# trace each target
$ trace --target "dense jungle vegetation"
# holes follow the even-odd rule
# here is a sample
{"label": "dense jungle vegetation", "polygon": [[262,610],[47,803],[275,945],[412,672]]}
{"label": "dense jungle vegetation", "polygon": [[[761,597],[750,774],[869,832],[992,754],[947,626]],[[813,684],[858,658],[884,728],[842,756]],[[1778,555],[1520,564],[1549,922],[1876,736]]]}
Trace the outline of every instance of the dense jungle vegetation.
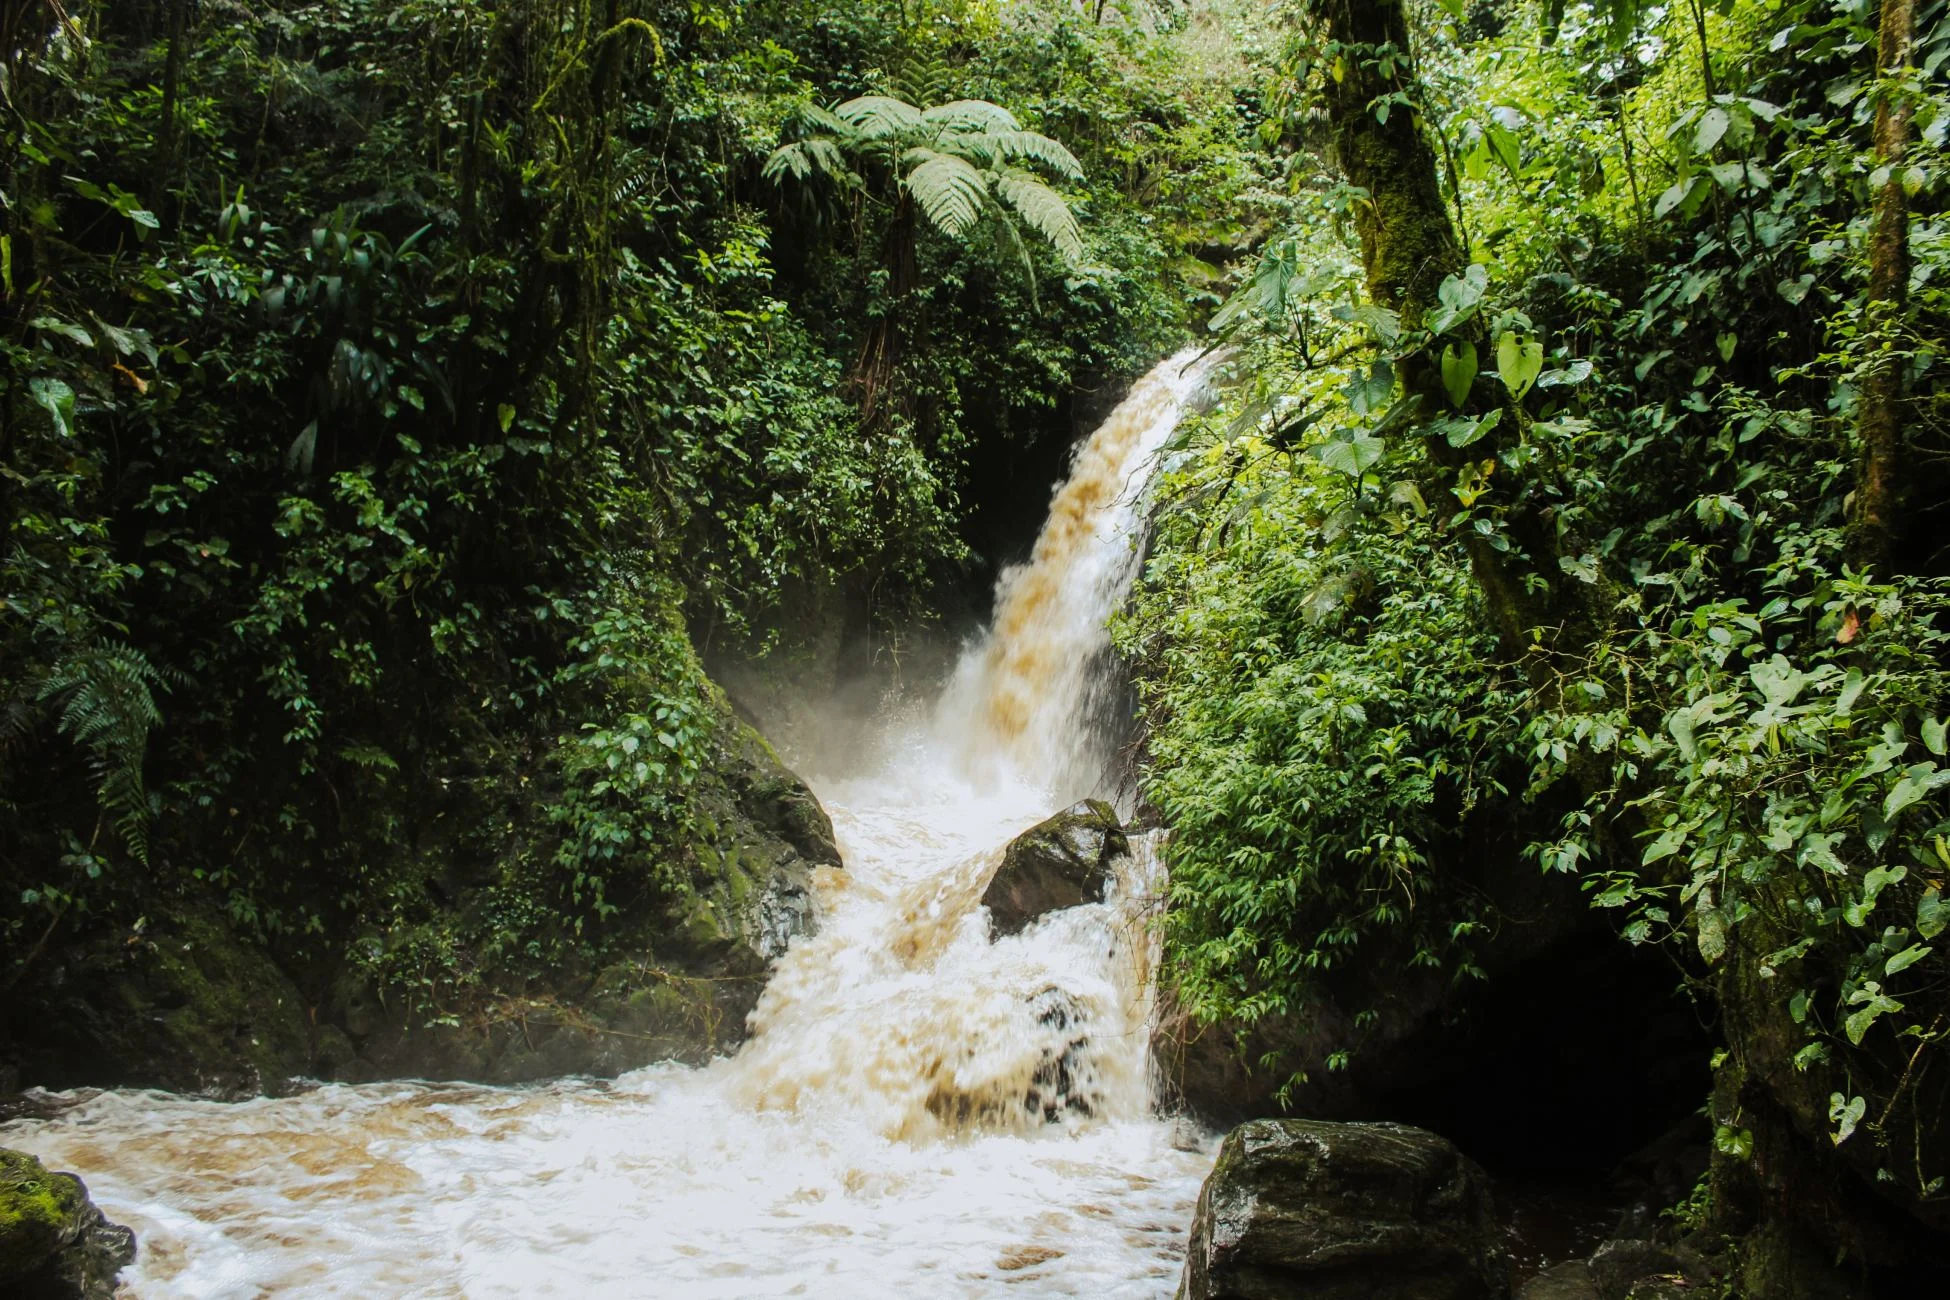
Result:
{"label": "dense jungle vegetation", "polygon": [[[1217,270],[1196,255],[1239,241],[1234,195],[1260,179],[1237,43],[1177,14],[1140,25],[1065,5],[712,4],[569,1],[8,3],[1,10],[5,316],[0,855],[8,983],[29,980],[75,935],[132,932],[178,906],[213,904],[229,927],[319,970],[348,958],[424,993],[546,972],[636,942],[616,914],[689,893],[719,818],[699,801],[738,725],[700,668],[700,655],[789,654],[836,627],[856,651],[988,581],[972,548],[971,482],[1005,479],[1013,456],[1053,467],[1070,438],[1073,394],[1139,373],[1191,326]],[[464,919],[445,904],[488,883]]]}
{"label": "dense jungle vegetation", "polygon": [[[1741,1295],[1801,1296],[1830,1273],[1900,1290],[1941,1263],[1950,1223],[1950,667],[1944,169],[1950,17],[1942,0],[1286,0],[881,0],[853,5],[695,0],[0,0],[0,348],[0,942],[14,1035],[64,950],[140,945],[148,928],[192,913],[275,955],[311,998],[351,969],[449,1020],[561,968],[591,969],[641,939],[630,918],[702,890],[742,724],[704,665],[763,662],[831,686],[984,590],[1008,528],[983,510],[1025,475],[1039,493],[1094,399],[1192,338],[1226,350],[1219,403],[1179,431],[1164,466],[1143,583],[1115,629],[1142,699],[1141,790],[1172,838],[1166,960],[1175,999],[1303,1097],[1384,1029],[1392,981],[1425,980],[1468,999],[1516,918],[1487,861],[1545,880],[1617,944],[1665,954],[1711,1037],[1710,1171],[1674,1214],[1703,1241],[1732,1243]],[[1328,1014],[1352,1027],[1317,1061],[1304,1044]]]}

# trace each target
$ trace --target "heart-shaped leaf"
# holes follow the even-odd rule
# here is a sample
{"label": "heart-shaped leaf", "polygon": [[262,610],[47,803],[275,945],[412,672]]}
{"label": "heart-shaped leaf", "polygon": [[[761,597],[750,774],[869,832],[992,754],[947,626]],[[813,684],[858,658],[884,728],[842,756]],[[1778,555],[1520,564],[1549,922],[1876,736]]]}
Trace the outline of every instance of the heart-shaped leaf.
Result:
{"label": "heart-shaped leaf", "polygon": [[1314,448],[1315,457],[1328,469],[1358,479],[1381,460],[1386,445],[1382,440],[1363,434],[1358,434],[1349,439],[1325,441]]}
{"label": "heart-shaped leaf", "polygon": [[1497,366],[1499,375],[1514,398],[1520,399],[1531,388],[1543,372],[1543,347],[1540,341],[1533,338],[1522,338],[1513,331],[1505,331],[1499,338],[1497,346]]}
{"label": "heart-shaped leaf", "polygon": [[1443,385],[1452,404],[1459,408],[1465,404],[1479,369],[1477,352],[1474,344],[1467,341],[1446,345],[1442,353],[1440,363]]}

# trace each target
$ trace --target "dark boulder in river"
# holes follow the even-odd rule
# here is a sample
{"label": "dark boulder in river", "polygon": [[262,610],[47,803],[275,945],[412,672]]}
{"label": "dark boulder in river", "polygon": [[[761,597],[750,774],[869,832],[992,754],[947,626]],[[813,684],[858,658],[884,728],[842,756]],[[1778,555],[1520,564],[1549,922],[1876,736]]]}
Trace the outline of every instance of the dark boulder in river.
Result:
{"label": "dark boulder in river", "polygon": [[995,936],[1013,935],[1047,912],[1102,900],[1111,877],[1111,863],[1128,852],[1128,840],[1113,808],[1106,801],[1084,800],[1034,826],[1010,842],[981,902],[989,909]]}
{"label": "dark boulder in river", "polygon": [[0,1292],[20,1300],[107,1300],[114,1295],[116,1275],[135,1258],[135,1240],[129,1229],[109,1223],[91,1201],[81,1180],[72,1174],[51,1172],[32,1156],[0,1148]]}
{"label": "dark boulder in river", "polygon": [[1502,1300],[1510,1292],[1486,1175],[1446,1140],[1426,1131],[1396,1124],[1261,1120],[1242,1124],[1228,1135],[1198,1201],[1178,1300]]}

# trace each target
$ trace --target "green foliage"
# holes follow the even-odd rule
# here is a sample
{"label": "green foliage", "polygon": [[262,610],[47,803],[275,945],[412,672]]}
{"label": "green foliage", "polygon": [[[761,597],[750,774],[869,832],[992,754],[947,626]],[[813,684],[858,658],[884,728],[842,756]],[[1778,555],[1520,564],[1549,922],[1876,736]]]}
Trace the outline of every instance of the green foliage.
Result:
{"label": "green foliage", "polygon": [[[1431,137],[1472,265],[1442,282],[1420,323],[1361,301],[1346,223],[1368,198],[1296,164],[1290,204],[1255,271],[1214,319],[1241,377],[1167,487],[1173,496],[1124,642],[1144,655],[1153,759],[1146,790],[1178,827],[1167,957],[1197,1012],[1239,1022],[1307,1007],[1337,942],[1351,936],[1469,971],[1470,946],[1437,944],[1445,919],[1469,920],[1474,883],[1445,850],[1476,816],[1512,819],[1541,869],[1576,874],[1629,941],[1668,943],[1699,984],[1725,1000],[1733,1068],[1826,1096],[1831,1139],[1891,1196],[1940,1197],[1949,1154],[1925,1081],[1945,1042],[1946,690],[1941,564],[1918,512],[1911,574],[1859,574],[1843,563],[1855,400],[1874,339],[1861,323],[1872,191],[1869,12],[1857,6],[1733,4],[1718,9],[1572,11],[1544,47],[1518,22],[1494,33],[1428,13],[1411,108]],[[1943,249],[1926,149],[1910,236],[1912,297],[1899,334],[1911,422],[1906,457],[1919,513],[1945,500],[1941,378]],[[1482,554],[1500,554],[1525,583],[1575,592],[1588,627],[1533,627],[1515,663],[1480,640],[1492,605],[1515,595],[1482,581]],[[1879,92],[1906,96],[1923,143],[1941,138],[1946,30],[1939,7],[1918,34],[1917,75]],[[1387,53],[1324,49],[1304,23],[1289,55],[1303,90],[1334,76],[1335,59]],[[1756,1158],[1751,1115],[1716,1113],[1735,1164]],[[1412,917],[1379,870],[1390,837],[1416,900]],[[1397,376],[1428,356],[1440,390],[1404,395]],[[1308,132],[1306,94],[1274,103],[1293,140]],[[1359,573],[1372,585],[1354,602],[1321,584]],[[1403,724],[1399,750],[1379,760],[1371,745]],[[1371,721],[1334,731],[1350,705]]]}
{"label": "green foliage", "polygon": [[152,692],[167,689],[172,677],[156,669],[139,650],[105,641],[71,654],[56,663],[39,690],[39,701],[61,703],[56,723],[60,733],[88,750],[96,779],[98,801],[104,816],[112,819],[131,856],[148,865],[148,829],[153,813],[142,775],[150,729],[163,722]]}
{"label": "green foliage", "polygon": [[[370,967],[414,986],[586,957],[613,939],[616,909],[680,905],[696,885],[724,713],[697,654],[762,654],[815,634],[841,590],[871,589],[880,626],[922,616],[969,560],[964,499],[971,477],[1022,444],[1069,437],[1067,398],[1081,378],[1140,370],[1183,322],[1171,249],[1149,226],[1142,187],[1207,164],[1194,150],[1127,139],[1124,171],[1091,182],[1041,119],[1051,100],[1049,30],[1062,32],[1063,87],[1122,66],[1121,95],[1177,104],[1139,75],[1173,37],[1081,23],[1065,4],[1030,4],[1005,24],[986,3],[859,7],[569,0],[284,0],[256,6],[185,6],[178,36],[163,4],[67,3],[64,22],[29,22],[5,59],[11,129],[0,142],[0,812],[0,933],[19,954],[148,914],[157,898],[208,898],[295,960],[332,961],[379,935]],[[802,220],[762,171],[807,104],[855,104],[827,125],[886,140],[846,161],[898,170],[953,238],[923,240],[900,379],[911,404],[892,430],[869,422],[847,376],[891,304],[880,210],[851,225]],[[442,910],[476,886],[493,899],[461,923]],[[970,225],[966,166],[980,175],[982,219]]]}

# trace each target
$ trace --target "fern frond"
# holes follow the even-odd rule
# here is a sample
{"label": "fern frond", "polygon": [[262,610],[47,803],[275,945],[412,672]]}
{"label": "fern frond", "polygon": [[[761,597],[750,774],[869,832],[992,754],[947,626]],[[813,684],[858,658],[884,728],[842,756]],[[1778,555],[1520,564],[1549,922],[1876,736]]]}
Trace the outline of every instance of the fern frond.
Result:
{"label": "fern frond", "polygon": [[806,104],[799,109],[798,118],[800,125],[810,131],[843,137],[852,134],[853,128],[851,124],[831,110],[816,104]]}
{"label": "fern frond", "polygon": [[905,178],[904,183],[928,220],[950,236],[961,237],[978,223],[988,202],[990,193],[987,177],[966,159],[954,155],[926,149],[912,149],[903,155],[903,162],[914,167]]}
{"label": "fern frond", "polygon": [[99,807],[111,818],[132,856],[146,866],[148,862],[147,827],[153,813],[142,780],[149,731],[163,722],[153,691],[166,690],[182,676],[157,669],[138,649],[103,640],[65,657],[48,676],[37,697],[40,703],[63,700],[56,726],[60,733],[89,750]]}
{"label": "fern frond", "polygon": [[904,101],[887,96],[862,96],[841,104],[833,111],[860,136],[869,140],[879,140],[908,134],[917,130],[922,124],[922,116],[919,110]]}
{"label": "fern frond", "polygon": [[1013,114],[1001,106],[985,100],[970,99],[951,101],[928,109],[921,114],[924,124],[959,131],[994,132],[1015,132],[1020,130],[1020,124]]}
{"label": "fern frond", "polygon": [[994,184],[997,193],[1031,228],[1048,240],[1066,260],[1075,263],[1081,260],[1084,252],[1079,226],[1066,200],[1039,177],[1020,168],[1008,168],[996,174]]}
{"label": "fern frond", "polygon": [[776,181],[783,175],[790,175],[795,179],[803,180],[812,172],[813,164],[805,142],[795,142],[778,147],[768,158],[760,173],[764,179]]}
{"label": "fern frond", "polygon": [[1048,168],[1064,179],[1078,182],[1084,178],[1081,164],[1069,150],[1059,142],[1039,133],[1020,130],[988,130],[949,138],[943,146],[985,162],[1031,161]]}

